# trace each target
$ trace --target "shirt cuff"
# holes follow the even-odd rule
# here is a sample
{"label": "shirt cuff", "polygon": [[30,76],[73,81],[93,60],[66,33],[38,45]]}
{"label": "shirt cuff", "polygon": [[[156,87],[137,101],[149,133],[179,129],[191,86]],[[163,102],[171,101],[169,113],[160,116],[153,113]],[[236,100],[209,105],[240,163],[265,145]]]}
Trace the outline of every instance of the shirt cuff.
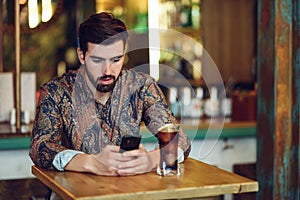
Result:
{"label": "shirt cuff", "polygon": [[64,171],[65,166],[72,160],[75,155],[80,154],[84,154],[83,152],[74,150],[66,150],[62,151],[56,155],[52,163],[55,168],[59,171]]}

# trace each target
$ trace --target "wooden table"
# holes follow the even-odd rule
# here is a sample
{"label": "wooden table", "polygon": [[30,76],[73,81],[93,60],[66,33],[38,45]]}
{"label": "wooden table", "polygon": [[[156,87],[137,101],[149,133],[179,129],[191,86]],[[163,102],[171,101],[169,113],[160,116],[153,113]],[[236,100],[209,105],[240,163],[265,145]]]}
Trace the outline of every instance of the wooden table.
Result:
{"label": "wooden table", "polygon": [[141,175],[122,177],[111,177],[99,176],[87,173],[67,172],[60,172],[42,169],[32,165],[32,173],[42,182],[58,194],[64,199],[93,199],[153,199],[173,199],[214,196],[233,193],[235,194],[239,193],[254,192],[258,191],[258,182],[251,180],[204,163],[191,158],[188,158],[184,163],[180,164],[182,174],[178,176],[161,177],[154,172]]}

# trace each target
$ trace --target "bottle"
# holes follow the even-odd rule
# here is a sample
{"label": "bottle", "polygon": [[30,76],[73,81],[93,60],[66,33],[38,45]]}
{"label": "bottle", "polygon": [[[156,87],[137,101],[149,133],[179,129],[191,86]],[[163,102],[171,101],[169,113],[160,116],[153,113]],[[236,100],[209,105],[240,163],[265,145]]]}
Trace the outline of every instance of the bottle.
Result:
{"label": "bottle", "polygon": [[205,102],[204,107],[204,111],[207,116],[213,117],[217,117],[219,114],[219,109],[220,105],[218,98],[218,91],[216,87],[214,85],[212,88],[211,86],[210,97]]}
{"label": "bottle", "polygon": [[191,103],[191,110],[192,108],[191,117],[194,118],[198,118],[202,117],[203,113],[203,98],[204,94],[203,89],[204,88],[200,87],[196,89],[196,97],[194,98],[192,98]]}
{"label": "bottle", "polygon": [[192,9],[190,0],[182,0],[182,5],[180,15],[180,22],[182,27],[190,27],[192,24]]}
{"label": "bottle", "polygon": [[229,97],[227,97],[223,99],[221,105],[221,107],[222,115],[227,118],[230,118],[232,113],[232,99]]}
{"label": "bottle", "polygon": [[183,87],[182,90],[182,95],[181,99],[182,105],[182,112],[181,112],[183,117],[191,117],[191,91],[190,87]]}
{"label": "bottle", "polygon": [[222,95],[223,97],[221,104],[221,111],[223,116],[227,118],[230,118],[232,113],[232,101],[231,94],[233,89],[236,82],[233,77],[231,77],[226,81],[225,86],[225,94]]}
{"label": "bottle", "polygon": [[169,100],[171,112],[173,113],[174,117],[180,117],[180,103],[178,102],[177,95],[178,95],[177,92],[177,88],[175,87],[171,87],[169,90]]}
{"label": "bottle", "polygon": [[192,24],[191,22],[193,28],[198,29],[200,28],[200,4],[199,0],[192,0],[191,18],[192,22]]}

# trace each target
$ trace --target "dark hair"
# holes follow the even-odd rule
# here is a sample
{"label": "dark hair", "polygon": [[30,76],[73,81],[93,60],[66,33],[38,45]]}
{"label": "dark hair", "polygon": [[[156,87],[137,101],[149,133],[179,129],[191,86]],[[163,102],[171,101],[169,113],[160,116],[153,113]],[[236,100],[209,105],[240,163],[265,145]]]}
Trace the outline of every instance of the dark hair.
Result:
{"label": "dark hair", "polygon": [[80,48],[84,53],[85,54],[87,50],[87,44],[88,42],[96,44],[101,44],[106,45],[114,43],[114,42],[119,40],[123,40],[124,46],[126,45],[128,36],[127,29],[124,23],[120,20],[114,17],[115,16],[111,13],[106,12],[102,12],[100,13],[94,14],[90,16],[87,20],[80,24],[79,31],[78,36],[79,34],[79,46]]}

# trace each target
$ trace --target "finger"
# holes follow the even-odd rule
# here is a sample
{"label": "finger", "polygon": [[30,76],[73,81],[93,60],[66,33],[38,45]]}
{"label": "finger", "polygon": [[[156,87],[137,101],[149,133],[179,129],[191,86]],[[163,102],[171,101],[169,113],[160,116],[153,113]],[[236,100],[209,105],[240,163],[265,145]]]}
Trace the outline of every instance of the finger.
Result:
{"label": "finger", "polygon": [[119,169],[117,172],[118,174],[122,176],[134,175],[138,174],[142,174],[146,172],[144,168],[146,167],[139,165],[138,166],[130,167],[131,168]]}
{"label": "finger", "polygon": [[117,158],[116,159],[117,161],[122,162],[127,162],[133,160],[137,158],[136,156],[123,156],[120,152],[120,156]]}
{"label": "finger", "polygon": [[117,171],[119,170],[115,167],[106,165],[106,164],[98,160],[96,160],[96,165],[94,166],[96,166],[98,170],[96,172],[97,175],[113,176],[117,176],[119,175]]}
{"label": "finger", "polygon": [[108,145],[103,149],[106,150],[113,152],[119,152],[120,148],[119,146],[112,145]]}
{"label": "finger", "polygon": [[146,151],[146,150],[142,144],[140,144],[139,146],[139,150],[140,149],[144,151]]}
{"label": "finger", "polygon": [[135,157],[134,159],[128,160],[130,161],[120,163],[117,167],[119,169],[125,169],[139,167],[143,166],[146,167],[149,162],[148,161],[147,156],[142,156],[140,157]]}
{"label": "finger", "polygon": [[134,173],[126,171],[122,170],[120,170],[117,172],[119,176],[129,176],[139,174],[135,172],[132,172]]}
{"label": "finger", "polygon": [[124,152],[122,155],[124,157],[139,157],[144,156],[147,152],[144,151],[140,149],[136,149],[138,150],[133,150]]}
{"label": "finger", "polygon": [[117,172],[119,176],[128,176],[135,175],[138,173],[133,173],[125,171],[120,170]]}

